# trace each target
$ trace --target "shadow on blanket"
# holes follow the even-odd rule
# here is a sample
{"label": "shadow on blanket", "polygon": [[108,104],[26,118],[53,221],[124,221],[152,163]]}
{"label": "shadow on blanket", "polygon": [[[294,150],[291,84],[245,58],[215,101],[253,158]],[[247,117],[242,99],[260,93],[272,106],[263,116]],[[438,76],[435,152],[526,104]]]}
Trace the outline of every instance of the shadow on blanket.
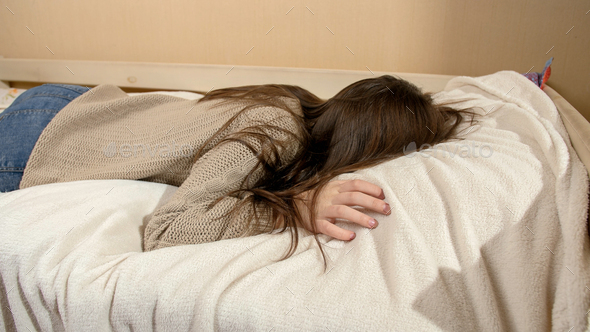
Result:
{"label": "shadow on blanket", "polygon": [[[0,296],[0,300],[1,312],[4,322],[4,330],[9,331],[16,330],[14,319],[10,310],[9,303],[6,296]],[[8,294],[8,291],[12,290],[6,290],[4,279],[0,273],[0,294]]]}
{"label": "shadow on blanket", "polygon": [[[476,263],[469,266],[461,267],[461,271],[445,267],[439,268],[436,280],[416,297],[412,307],[445,331],[503,330],[527,330],[548,331],[567,326],[566,330],[582,318],[590,307],[584,304],[583,288],[577,277],[570,276],[564,266],[565,256],[564,238],[561,232],[560,222],[555,222],[552,229],[542,229],[548,225],[535,225],[531,221],[528,226],[536,233],[523,233],[518,228],[525,228],[525,222],[521,220],[510,225],[488,241],[480,249],[480,257]],[[535,220],[535,211],[528,211],[524,220]],[[559,235],[552,238],[550,233]],[[518,252],[518,248],[526,248]]]}
{"label": "shadow on blanket", "polygon": [[147,225],[153,216],[153,215],[158,209],[169,201],[169,200],[177,190],[179,188],[171,186],[167,186],[167,187],[162,195],[162,196],[158,202],[156,207],[153,212],[145,216],[143,219],[142,225],[138,227],[139,234],[141,235],[142,243],[142,251],[145,251],[143,237],[144,239],[144,231]]}

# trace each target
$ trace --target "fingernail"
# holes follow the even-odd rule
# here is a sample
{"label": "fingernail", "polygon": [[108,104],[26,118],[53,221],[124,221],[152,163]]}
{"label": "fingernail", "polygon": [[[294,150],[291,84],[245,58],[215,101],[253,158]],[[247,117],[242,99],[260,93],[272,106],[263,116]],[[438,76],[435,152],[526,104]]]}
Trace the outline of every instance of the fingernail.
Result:
{"label": "fingernail", "polygon": [[385,196],[383,190],[379,197],[381,199],[385,199]]}
{"label": "fingernail", "polygon": [[374,219],[371,219],[369,222],[370,227],[372,228],[376,227],[377,223],[378,222]]}
{"label": "fingernail", "polygon": [[350,237],[350,240],[353,240],[356,236],[355,232],[354,234],[353,232]]}
{"label": "fingernail", "polygon": [[385,203],[383,210],[385,214],[388,214],[389,213],[391,209],[389,205],[390,204]]}

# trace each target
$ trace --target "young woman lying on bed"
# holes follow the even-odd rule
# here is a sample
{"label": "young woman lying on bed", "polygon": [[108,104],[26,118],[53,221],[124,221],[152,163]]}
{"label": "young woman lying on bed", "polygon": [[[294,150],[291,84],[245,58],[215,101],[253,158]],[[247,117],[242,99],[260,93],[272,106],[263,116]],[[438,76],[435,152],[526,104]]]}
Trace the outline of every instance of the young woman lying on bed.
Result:
{"label": "young woman lying on bed", "polygon": [[388,75],[354,82],[326,102],[298,86],[280,85],[248,86],[215,90],[199,100],[187,100],[170,96],[149,94],[131,97],[114,85],[101,85],[91,90],[80,86],[49,84],[31,89],[20,96],[0,117],[2,165],[8,172],[2,172],[0,184],[5,191],[51,183],[92,179],[125,179],[150,181],[179,186],[173,197],[156,211],[145,229],[143,248],[147,251],[169,246],[200,243],[289,229],[292,236],[292,245],[285,258],[293,253],[297,246],[298,226],[316,234],[322,233],[343,240],[353,240],[356,234],[333,224],[337,217],[371,228],[377,227],[377,221],[351,206],[358,206],[387,215],[390,209],[380,187],[362,180],[334,181],[335,176],[372,166],[399,156],[410,143],[433,145],[454,137],[466,111],[434,104],[432,97],[406,81]]}

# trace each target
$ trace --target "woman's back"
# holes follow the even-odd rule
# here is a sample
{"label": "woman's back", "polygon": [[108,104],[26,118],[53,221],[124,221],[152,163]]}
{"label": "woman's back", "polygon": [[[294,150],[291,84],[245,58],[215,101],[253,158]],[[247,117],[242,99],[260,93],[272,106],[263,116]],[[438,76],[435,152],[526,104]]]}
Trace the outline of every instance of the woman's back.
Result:
{"label": "woman's back", "polygon": [[[209,100],[201,102],[163,95],[143,95],[130,97],[115,85],[100,85],[74,100],[56,115],[40,136],[26,166],[20,188],[50,183],[94,179],[121,179],[144,180],[179,186],[187,179],[195,160],[195,154],[211,136],[217,132],[223,125],[248,104],[244,101],[232,101],[224,104],[221,100]],[[251,111],[238,118],[200,152],[205,153],[219,141],[239,127],[258,121],[266,122],[277,119],[277,112],[284,112],[279,109],[266,107],[263,111]],[[295,100],[291,99],[290,108],[297,113],[300,108]],[[285,117],[285,121],[280,121],[276,124],[281,127],[292,127]]]}

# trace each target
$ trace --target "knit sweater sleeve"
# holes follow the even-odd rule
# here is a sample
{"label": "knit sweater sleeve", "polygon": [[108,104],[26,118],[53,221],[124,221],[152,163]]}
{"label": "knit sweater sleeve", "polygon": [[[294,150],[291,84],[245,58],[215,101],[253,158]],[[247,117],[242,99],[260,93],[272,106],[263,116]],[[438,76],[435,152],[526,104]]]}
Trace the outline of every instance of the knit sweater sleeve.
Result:
{"label": "knit sweater sleeve", "polygon": [[[255,153],[244,144],[236,141],[225,141],[215,146],[200,157],[192,167],[189,177],[184,181],[169,201],[156,211],[144,230],[144,250],[148,251],[170,246],[202,243],[238,237],[245,231],[246,218],[252,213],[251,208],[245,208],[233,218],[224,215],[231,210],[242,198],[227,195],[232,191],[241,188],[247,176],[256,165],[258,160]],[[296,121],[285,111],[277,108],[261,107],[246,111],[236,119],[236,124],[227,135],[237,131],[248,130],[261,123],[270,124],[287,130],[292,133],[296,133]],[[299,146],[296,140],[283,131],[270,129],[265,131],[272,139],[287,142],[286,149],[280,152],[281,162],[289,162],[294,157]],[[260,167],[253,174],[249,183],[253,183],[265,175]],[[219,198],[223,198],[209,210],[208,206]],[[259,142],[252,140],[253,146],[260,147]]]}

